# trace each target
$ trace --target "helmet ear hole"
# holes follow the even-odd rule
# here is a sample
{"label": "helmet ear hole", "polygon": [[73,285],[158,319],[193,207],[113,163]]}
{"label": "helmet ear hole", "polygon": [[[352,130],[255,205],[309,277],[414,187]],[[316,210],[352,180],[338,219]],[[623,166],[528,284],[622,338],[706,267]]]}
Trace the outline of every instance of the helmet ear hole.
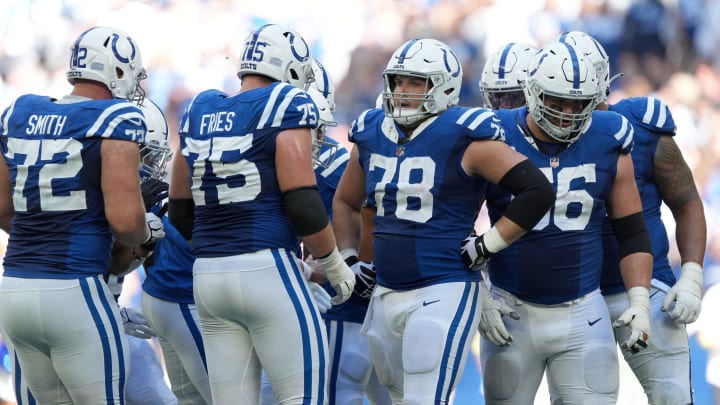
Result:
{"label": "helmet ear hole", "polygon": [[122,69],[118,67],[116,67],[115,70],[116,75],[118,79],[122,79],[124,75],[124,73]]}

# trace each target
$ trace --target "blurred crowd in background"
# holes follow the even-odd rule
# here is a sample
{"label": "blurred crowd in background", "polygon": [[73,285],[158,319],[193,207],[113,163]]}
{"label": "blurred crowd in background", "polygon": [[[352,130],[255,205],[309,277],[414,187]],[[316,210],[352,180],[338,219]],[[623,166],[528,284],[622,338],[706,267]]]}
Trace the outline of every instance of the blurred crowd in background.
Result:
{"label": "blurred crowd in background", "polygon": [[[247,0],[3,0],[0,4],[0,108],[5,109],[19,94],[32,93],[60,97],[70,91],[65,75],[71,41],[84,30],[94,25],[110,25],[125,30],[139,43],[149,78],[143,83],[149,97],[166,111],[175,146],[178,121],[186,105],[197,92],[213,87],[233,94],[241,85],[234,72],[237,55],[247,32],[267,22],[284,23],[296,28],[311,45],[313,55],[323,63],[335,80],[337,109],[335,117],[340,125],[329,134],[344,143],[348,125],[362,110],[373,107],[382,87],[382,72],[393,50],[410,37],[432,37],[448,43],[463,61],[464,71],[461,105],[482,105],[478,84],[485,58],[506,42],[526,42],[539,46],[553,40],[561,31],[583,30],[602,42],[610,57],[612,74],[623,73],[613,84],[610,102],[624,97],[655,95],[670,105],[677,127],[676,139],[689,163],[705,202],[709,242],[705,265],[705,287],[720,283],[720,82],[720,1],[714,0],[270,0],[251,1]],[[702,319],[688,327],[709,354],[720,349],[719,333],[715,331],[720,307],[705,305]],[[668,210],[664,216],[671,234],[675,229]],[[673,252],[674,264],[679,267],[677,254]],[[719,365],[713,375],[720,376]]]}

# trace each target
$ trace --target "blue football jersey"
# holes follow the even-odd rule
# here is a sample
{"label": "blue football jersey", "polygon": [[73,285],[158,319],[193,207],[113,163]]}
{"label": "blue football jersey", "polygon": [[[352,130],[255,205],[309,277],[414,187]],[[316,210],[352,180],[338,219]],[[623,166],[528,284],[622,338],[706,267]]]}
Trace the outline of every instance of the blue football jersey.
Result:
{"label": "blue football jersey", "polygon": [[101,144],[103,139],[117,139],[138,142],[144,141],[146,126],[143,115],[137,106],[120,99],[96,100],[69,98],[58,100],[36,95],[26,95],[19,98],[5,110],[0,118],[0,146],[10,172],[15,213],[4,263],[5,275],[17,277],[66,279],[81,278],[101,274],[108,268],[113,237],[105,215],[101,181]]}
{"label": "blue football jersey", "polygon": [[334,197],[335,191],[349,159],[349,153],[345,147],[336,140],[326,136],[325,140],[329,145],[323,145],[320,151],[319,158],[322,165],[316,164],[314,168],[318,189],[324,206],[329,218],[332,218],[332,201]]}
{"label": "blue football jersey", "polygon": [[[529,158],[548,178],[556,192],[556,203],[533,229],[508,247],[495,254],[489,262],[488,268],[492,283],[526,301],[547,305],[557,304],[581,297],[599,287],[603,261],[602,242],[602,227],[606,212],[606,205],[614,180],[620,155],[630,153],[633,146],[633,128],[625,118],[613,112],[593,111],[591,124],[585,133],[565,149],[549,154],[537,147],[534,138],[525,136],[529,131],[526,123],[527,107],[511,110],[499,110],[497,114],[506,130],[506,143]],[[509,204],[511,196],[500,187],[491,185],[488,192],[487,204],[491,222],[496,222]]]}
{"label": "blue football jersey", "polygon": [[502,127],[492,111],[480,108],[453,107],[435,117],[430,118],[415,130],[415,134],[409,141],[393,119],[385,117],[381,108],[365,111],[352,123],[349,139],[356,144],[359,152],[359,162],[365,173],[368,204],[377,207],[374,234],[374,262],[376,267],[378,284],[392,289],[406,290],[444,282],[478,281],[481,275],[466,268],[460,254],[461,243],[474,227],[474,220],[488,183],[484,178],[468,176],[460,166],[463,154],[470,143],[477,140],[503,141],[504,137]]}
{"label": "blue football jersey", "polygon": [[[653,157],[661,136],[674,136],[676,128],[670,109],[665,103],[654,97],[625,98],[618,103],[609,106],[610,110],[621,114],[629,120],[635,128],[634,145],[632,153],[636,181],[641,198],[644,218],[651,238],[653,257],[653,278],[661,281],[669,286],[673,286],[676,280],[668,259],[669,243],[667,232],[661,217],[662,198],[653,179]],[[605,260],[601,285],[603,294],[614,294],[625,290],[619,269],[619,254],[617,242],[609,222],[605,225],[604,238]]]}
{"label": "blue football jersey", "polygon": [[165,229],[165,237],[157,242],[153,255],[152,264],[145,269],[146,277],[142,286],[143,290],[152,296],[166,301],[185,304],[194,304],[193,289],[193,276],[192,271],[194,260],[191,246],[164,215],[161,219]]}
{"label": "blue football jersey", "polygon": [[[349,159],[349,153],[346,148],[337,141],[326,136],[326,142],[335,146],[323,145],[320,151],[319,159],[322,165],[315,165],[315,174],[320,195],[324,206],[329,217],[332,218],[332,203],[340,178],[346,167]],[[334,305],[322,315],[324,319],[362,323],[368,306],[368,301],[354,294],[348,300],[343,303],[338,305]],[[323,286],[329,293],[334,296],[335,292],[328,282]]]}
{"label": "blue football jersey", "polygon": [[278,185],[275,164],[275,143],[277,135],[284,130],[303,127],[317,128],[318,112],[308,93],[290,85],[278,82],[266,87],[244,92],[231,96],[216,90],[200,92],[191,102],[181,120],[180,141],[182,152],[190,170],[193,198],[195,205],[195,218],[193,230],[193,252],[197,258],[219,257],[247,253],[269,248],[285,248],[296,252],[300,244],[286,212],[282,194]]}

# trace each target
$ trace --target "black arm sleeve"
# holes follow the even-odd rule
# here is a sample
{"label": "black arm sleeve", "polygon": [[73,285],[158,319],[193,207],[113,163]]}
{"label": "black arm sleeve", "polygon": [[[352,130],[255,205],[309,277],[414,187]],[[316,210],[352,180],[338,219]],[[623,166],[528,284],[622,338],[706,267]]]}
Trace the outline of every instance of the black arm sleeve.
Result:
{"label": "black arm sleeve", "polygon": [[544,215],[550,208],[555,200],[555,192],[547,179],[530,160],[526,159],[514,166],[503,176],[498,185],[515,196],[504,212],[505,216],[526,230],[530,230]]}
{"label": "black arm sleeve", "polygon": [[287,214],[292,224],[295,231],[300,237],[310,235],[320,231],[329,224],[329,220],[316,185],[307,187],[301,187],[289,190],[283,193],[283,196]]}
{"label": "black arm sleeve", "polygon": [[621,259],[632,253],[642,252],[652,254],[652,246],[651,241],[644,219],[642,211],[628,216],[611,220],[611,225],[619,245],[619,251]]}
{"label": "black arm sleeve", "polygon": [[194,218],[194,203],[192,199],[170,199],[168,205],[168,218],[170,222],[186,240],[192,240],[192,233]]}

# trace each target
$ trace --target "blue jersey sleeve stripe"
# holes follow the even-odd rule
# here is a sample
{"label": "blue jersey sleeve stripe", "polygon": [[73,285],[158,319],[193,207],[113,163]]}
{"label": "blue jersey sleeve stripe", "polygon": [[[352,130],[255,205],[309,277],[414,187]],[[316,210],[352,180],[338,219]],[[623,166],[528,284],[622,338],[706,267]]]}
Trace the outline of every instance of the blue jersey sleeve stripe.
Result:
{"label": "blue jersey sleeve stripe", "polygon": [[[122,122],[126,120],[133,121],[137,126],[144,122],[144,117],[138,108],[128,109],[130,104],[121,103],[119,104],[115,104],[105,109],[95,122],[93,124],[86,134],[86,137],[91,137],[99,135],[102,137],[107,138],[113,135],[116,127]],[[129,111],[122,111],[126,109]]]}
{"label": "blue jersey sleeve stripe", "polygon": [[464,113],[457,119],[456,124],[458,124],[462,125],[469,117],[477,112],[478,111],[482,109],[478,107],[474,108],[469,109]]}
{"label": "blue jersey sleeve stripe", "polygon": [[301,90],[297,88],[292,88],[283,98],[275,113],[274,118],[272,123],[272,127],[279,127],[282,123],[286,112],[293,100],[297,95],[301,94]]}
{"label": "blue jersey sleeve stripe", "polygon": [[273,88],[270,96],[268,101],[265,105],[257,128],[260,129],[266,128],[270,119],[272,113],[280,92],[282,91],[283,87],[282,85],[278,85]]}
{"label": "blue jersey sleeve stripe", "polygon": [[341,155],[337,155],[330,165],[321,172],[322,177],[327,177],[337,170],[339,168],[346,162],[349,160],[349,155],[350,154],[346,153]]}
{"label": "blue jersey sleeve stripe", "polygon": [[492,111],[486,110],[486,111],[482,113],[473,120],[468,126],[468,128],[474,131],[476,129],[484,122],[489,118],[491,118],[495,115]]}
{"label": "blue jersey sleeve stripe", "polygon": [[3,136],[7,136],[9,132],[9,119],[13,112],[15,105],[14,101],[5,111],[4,115],[2,119],[3,130],[2,134]]}
{"label": "blue jersey sleeve stripe", "polygon": [[352,131],[352,133],[361,132],[365,130],[365,119],[370,110],[365,110],[367,111],[362,112],[355,121],[353,126],[356,127],[354,131]]}

